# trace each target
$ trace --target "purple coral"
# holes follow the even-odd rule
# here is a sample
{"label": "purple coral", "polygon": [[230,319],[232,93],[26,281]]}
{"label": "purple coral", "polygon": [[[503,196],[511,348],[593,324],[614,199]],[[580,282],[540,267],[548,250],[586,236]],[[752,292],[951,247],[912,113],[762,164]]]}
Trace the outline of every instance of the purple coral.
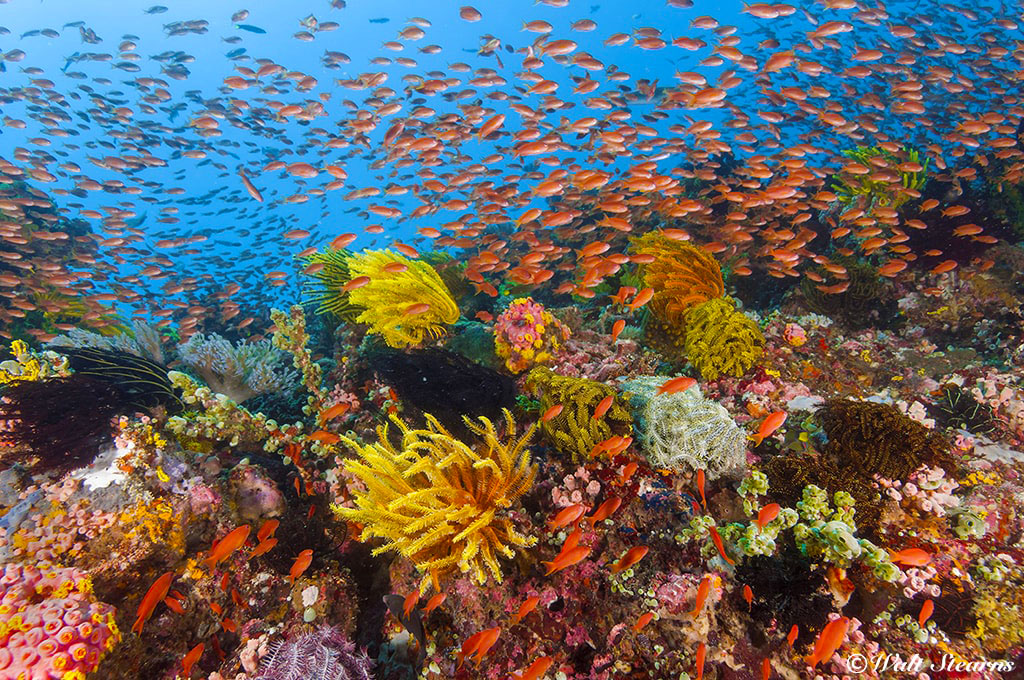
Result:
{"label": "purple coral", "polygon": [[277,643],[263,661],[264,668],[257,680],[370,680],[372,663],[364,651],[357,651],[355,645],[334,627],[325,627],[315,632],[303,635],[292,641]]}

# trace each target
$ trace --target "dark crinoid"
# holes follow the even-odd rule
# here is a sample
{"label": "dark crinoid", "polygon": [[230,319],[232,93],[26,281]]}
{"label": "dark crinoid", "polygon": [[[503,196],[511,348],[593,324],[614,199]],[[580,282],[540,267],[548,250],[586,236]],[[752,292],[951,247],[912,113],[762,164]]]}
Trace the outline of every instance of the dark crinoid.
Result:
{"label": "dark crinoid", "polygon": [[754,594],[750,609],[751,624],[747,628],[754,644],[763,644],[763,631],[770,628],[775,620],[777,630],[787,633],[795,623],[799,628],[798,644],[805,645],[811,643],[827,622],[829,613],[832,609],[832,598],[827,592],[823,571],[812,569],[811,564],[790,541],[785,544],[774,556],[757,556],[744,559],[736,568],[736,576],[739,582],[749,585]]}
{"label": "dark crinoid", "polygon": [[939,392],[934,404],[929,408],[929,412],[941,426],[953,429],[963,429],[975,434],[990,434],[996,429],[997,423],[994,412],[991,407],[978,401],[969,391],[955,384],[950,384],[942,387]]}
{"label": "dark crinoid", "polygon": [[836,257],[835,262],[846,268],[849,285],[843,293],[831,294],[822,292],[814,281],[806,278],[801,285],[801,291],[808,307],[813,311],[830,317],[853,329],[860,329],[868,327],[890,328],[898,324],[900,318],[897,300],[890,287],[878,274],[876,269],[869,263],[850,257]]}
{"label": "dark crinoid", "polygon": [[473,362],[459,354],[438,348],[424,348],[404,351],[387,349],[372,350],[367,358],[369,365],[381,381],[392,387],[400,398],[423,412],[432,414],[443,425],[455,434],[467,434],[462,418],[484,416],[494,420],[501,418],[503,408],[514,408],[516,389],[513,379],[486,367]]}
{"label": "dark crinoid", "polygon": [[370,680],[372,663],[365,652],[358,652],[354,644],[335,628],[325,627],[315,632],[303,635],[290,642],[278,643],[263,661],[263,670],[256,680]]}

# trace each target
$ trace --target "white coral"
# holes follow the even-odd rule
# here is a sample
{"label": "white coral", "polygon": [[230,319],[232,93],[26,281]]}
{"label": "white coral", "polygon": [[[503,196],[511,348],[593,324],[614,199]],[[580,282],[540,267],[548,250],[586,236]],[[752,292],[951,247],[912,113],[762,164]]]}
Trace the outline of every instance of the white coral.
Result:
{"label": "white coral", "polygon": [[269,339],[254,343],[242,341],[233,346],[227,339],[215,333],[208,336],[198,332],[177,348],[183,363],[193,369],[213,391],[226,395],[238,404],[256,395],[283,390],[296,381],[298,377],[297,373],[283,364],[284,354],[273,347]]}
{"label": "white coral", "polygon": [[745,465],[746,437],[730,416],[726,409],[719,404],[702,396],[697,385],[673,394],[657,394],[657,388],[670,378],[663,376],[645,376],[621,384],[621,391],[630,395],[630,403],[635,415],[635,425],[640,434],[641,447],[648,460],[654,465],[665,468],[677,468],[704,469],[709,480]]}

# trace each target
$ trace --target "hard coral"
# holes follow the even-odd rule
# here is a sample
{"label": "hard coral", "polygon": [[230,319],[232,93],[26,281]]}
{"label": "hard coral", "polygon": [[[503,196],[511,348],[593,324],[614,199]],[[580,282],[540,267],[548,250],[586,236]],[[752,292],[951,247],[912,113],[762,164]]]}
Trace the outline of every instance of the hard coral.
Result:
{"label": "hard coral", "polygon": [[335,628],[326,627],[288,642],[278,642],[263,662],[263,670],[256,680],[370,680],[373,663],[364,651],[357,651],[355,645]]}
{"label": "hard coral", "polygon": [[759,359],[763,351],[764,338],[757,324],[747,316],[735,309],[734,303],[728,298],[715,298],[693,307],[686,316],[686,328],[684,338],[684,351],[691,363],[698,369],[705,380],[713,380],[724,374],[740,377]]}
{"label": "hard coral", "polygon": [[80,678],[96,669],[102,656],[120,640],[120,634],[114,619],[114,608],[93,598],[91,584],[87,575],[79,570],[57,567],[44,562],[37,567],[12,564],[6,564],[0,576],[0,680],[22,680],[26,678]]}
{"label": "hard coral", "polygon": [[553,354],[570,336],[570,330],[542,306],[531,298],[516,298],[509,306],[495,321],[494,333],[495,351],[505,362],[506,369],[514,373],[520,373],[533,366],[548,363],[553,359]]}
{"label": "hard coral", "polygon": [[[390,250],[380,250],[354,254],[347,259],[351,280],[367,277],[367,283],[350,291],[348,295],[350,304],[363,308],[356,321],[370,325],[369,333],[380,334],[390,347],[403,347],[420,344],[426,337],[437,337],[445,332],[443,324],[453,324],[459,319],[459,310],[449,291],[433,267],[422,261],[410,259]],[[422,304],[428,305],[424,311],[413,310]]]}
{"label": "hard coral", "polygon": [[[588,461],[596,445],[615,435],[627,436],[632,430],[629,412],[612,387],[595,381],[558,375],[545,367],[536,367],[527,375],[526,388],[540,400],[540,409],[542,413],[559,403],[564,407],[559,414],[540,424],[542,433],[560,451],[570,454],[575,462]],[[601,418],[594,418],[593,414],[599,403],[608,396],[613,396],[612,405]]]}
{"label": "hard coral", "polygon": [[704,469],[710,479],[743,465],[745,461],[745,435],[721,405],[702,396],[697,386],[675,393],[657,394],[658,387],[668,379],[662,376],[648,376],[625,382],[620,387],[624,394],[628,395],[640,436],[641,450],[653,466],[666,468]]}
{"label": "hard coral", "polygon": [[[483,441],[474,448],[453,437],[433,416],[426,414],[427,429],[412,430],[397,417],[391,417],[401,434],[401,448],[396,448],[388,439],[388,426],[378,428],[378,444],[363,445],[344,436],[341,441],[358,453],[360,460],[345,460],[344,467],[363,481],[369,491],[355,494],[356,508],[332,507],[342,519],[364,524],[361,540],[380,537],[386,542],[373,550],[374,556],[393,549],[412,561],[424,573],[423,586],[430,582],[431,571],[440,576],[457,571],[470,574],[479,585],[488,581],[485,565],[497,582],[503,580],[495,553],[511,558],[516,554],[512,546],[529,547],[537,540],[519,533],[504,512],[532,486],[538,468],[530,464],[530,456],[526,446],[534,428],[519,438],[502,443],[492,422],[482,416],[476,424],[467,417],[464,424]],[[514,438],[515,426],[511,413],[505,409],[506,436]]]}

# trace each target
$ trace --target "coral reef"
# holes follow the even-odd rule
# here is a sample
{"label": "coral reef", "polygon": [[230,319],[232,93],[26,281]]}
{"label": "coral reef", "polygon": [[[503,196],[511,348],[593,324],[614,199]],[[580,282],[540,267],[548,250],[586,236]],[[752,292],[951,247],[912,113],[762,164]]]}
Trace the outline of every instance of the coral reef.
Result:
{"label": "coral reef", "polygon": [[514,299],[505,310],[495,319],[494,331],[495,352],[503,360],[507,369],[513,373],[520,373],[534,366],[550,363],[554,359],[554,355],[570,336],[569,329],[540,304],[528,297]]}
{"label": "coral reef", "polygon": [[115,352],[126,352],[162,364],[166,362],[163,347],[163,338],[155,327],[141,320],[135,320],[129,329],[124,332],[102,334],[79,328],[73,328],[64,335],[58,336],[48,343],[48,347],[55,348],[59,351],[63,348],[90,348]]}
{"label": "coral reef", "polygon": [[349,270],[348,259],[351,255],[350,251],[343,249],[337,250],[328,248],[323,251],[314,253],[300,259],[304,265],[304,272],[313,279],[304,286],[303,294],[309,302],[316,305],[316,314],[333,314],[344,320],[354,321],[364,309],[352,304],[344,287],[353,278]]}
{"label": "coral reef", "polygon": [[434,418],[427,413],[427,429],[413,430],[395,416],[391,419],[401,434],[400,449],[389,442],[387,425],[378,429],[378,443],[363,445],[344,436],[340,440],[359,455],[359,459],[344,461],[344,468],[365,483],[368,492],[355,494],[355,508],[336,505],[333,509],[341,519],[363,523],[362,540],[381,537],[386,542],[372,552],[398,551],[424,573],[422,587],[434,576],[446,576],[456,571],[469,574],[478,585],[488,582],[488,572],[499,584],[503,578],[495,555],[516,556],[513,547],[529,547],[537,541],[517,531],[507,511],[532,485],[537,471],[526,447],[534,428],[515,440],[515,424],[510,411],[504,411],[507,443],[501,441],[492,421],[480,416],[478,424],[466,418],[466,426],[482,440],[474,448],[456,439]]}
{"label": "coral reef", "polygon": [[264,339],[258,342],[240,341],[233,345],[226,339],[216,334],[208,336],[198,332],[177,348],[181,361],[195,372],[217,393],[225,394],[237,403],[241,403],[259,394],[281,391],[290,388],[299,376],[294,370],[282,366],[282,353],[272,345],[270,339]]}
{"label": "coral reef", "polygon": [[651,312],[662,326],[670,333],[679,333],[686,325],[686,315],[692,307],[723,295],[724,287],[720,268],[714,257],[704,249],[689,243],[670,239],[661,232],[653,231],[634,239],[631,248],[635,254],[652,260],[642,266],[643,285],[653,288],[655,292],[650,302]]}

